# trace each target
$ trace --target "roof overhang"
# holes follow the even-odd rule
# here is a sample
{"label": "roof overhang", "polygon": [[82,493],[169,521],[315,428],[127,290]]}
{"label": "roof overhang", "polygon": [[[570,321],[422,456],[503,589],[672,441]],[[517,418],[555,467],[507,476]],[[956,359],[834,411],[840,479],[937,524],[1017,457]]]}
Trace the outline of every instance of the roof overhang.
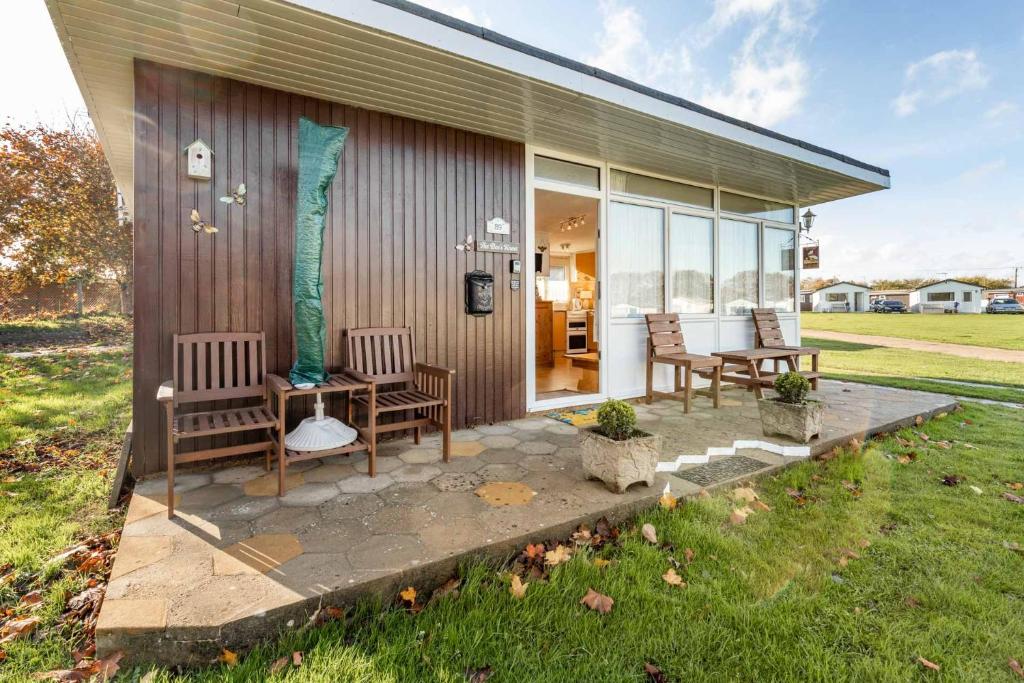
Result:
{"label": "roof overhang", "polygon": [[143,59],[509,139],[806,206],[889,188],[888,171],[730,117],[401,0],[118,0],[45,0],[119,186],[133,187],[133,60]]}

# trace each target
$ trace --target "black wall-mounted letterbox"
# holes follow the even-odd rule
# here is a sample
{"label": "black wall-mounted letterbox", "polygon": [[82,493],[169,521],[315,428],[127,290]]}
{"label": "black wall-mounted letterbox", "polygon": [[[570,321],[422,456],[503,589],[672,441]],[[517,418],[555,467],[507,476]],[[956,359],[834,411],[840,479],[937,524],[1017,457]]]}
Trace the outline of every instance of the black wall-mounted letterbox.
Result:
{"label": "black wall-mounted letterbox", "polygon": [[475,270],[465,274],[465,305],[466,313],[475,316],[485,316],[493,313],[493,294],[494,278],[492,274],[479,270]]}

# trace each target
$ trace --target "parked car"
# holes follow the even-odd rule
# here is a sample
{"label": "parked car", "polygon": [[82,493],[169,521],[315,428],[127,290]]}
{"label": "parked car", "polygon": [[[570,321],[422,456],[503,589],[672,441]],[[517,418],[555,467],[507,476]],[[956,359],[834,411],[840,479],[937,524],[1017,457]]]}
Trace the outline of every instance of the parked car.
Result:
{"label": "parked car", "polygon": [[871,303],[870,310],[877,313],[905,313],[907,310],[906,306],[903,302],[896,300],[877,300]]}
{"label": "parked car", "polygon": [[1013,298],[998,298],[992,300],[988,305],[986,309],[987,313],[1024,314],[1024,306]]}

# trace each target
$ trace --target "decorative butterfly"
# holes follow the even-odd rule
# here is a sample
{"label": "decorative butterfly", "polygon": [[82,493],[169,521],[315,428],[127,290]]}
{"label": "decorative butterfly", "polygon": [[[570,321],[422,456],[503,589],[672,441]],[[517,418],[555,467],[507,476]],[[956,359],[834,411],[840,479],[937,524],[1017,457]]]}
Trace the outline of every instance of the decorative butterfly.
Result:
{"label": "decorative butterfly", "polygon": [[464,241],[455,245],[455,248],[460,251],[472,251],[473,247],[474,239],[472,235],[467,235]]}
{"label": "decorative butterfly", "polygon": [[191,209],[190,217],[192,224],[192,229],[197,233],[201,231],[205,231],[205,233],[210,234],[217,233],[219,230],[211,224],[209,224],[202,220],[200,214],[197,209]]}
{"label": "decorative butterfly", "polygon": [[244,205],[246,201],[246,187],[244,183],[240,183],[236,189],[230,196],[223,196],[219,198],[219,201],[223,203],[230,204],[235,203],[239,205]]}

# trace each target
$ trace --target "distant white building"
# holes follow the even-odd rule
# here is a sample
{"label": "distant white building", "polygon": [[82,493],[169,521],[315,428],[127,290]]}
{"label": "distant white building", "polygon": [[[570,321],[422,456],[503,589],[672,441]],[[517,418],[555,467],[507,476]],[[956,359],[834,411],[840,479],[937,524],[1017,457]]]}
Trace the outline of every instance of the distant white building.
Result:
{"label": "distant white building", "polygon": [[811,294],[811,310],[818,312],[866,312],[869,308],[869,299],[870,287],[849,282],[839,282],[816,289]]}
{"label": "distant white building", "polygon": [[977,285],[952,279],[948,279],[925,285],[910,291],[908,304],[910,312],[923,313],[932,313],[943,312],[947,310],[965,313],[981,313],[983,309],[982,293],[984,289]]}

